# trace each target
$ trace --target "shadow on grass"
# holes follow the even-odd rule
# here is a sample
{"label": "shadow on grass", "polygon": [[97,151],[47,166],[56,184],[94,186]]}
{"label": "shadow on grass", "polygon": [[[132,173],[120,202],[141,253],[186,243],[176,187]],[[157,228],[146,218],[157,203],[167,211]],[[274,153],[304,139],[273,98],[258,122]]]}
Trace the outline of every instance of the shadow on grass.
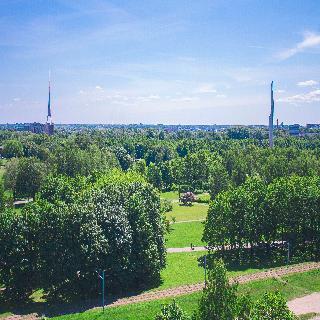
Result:
{"label": "shadow on grass", "polygon": [[[61,315],[77,313],[86,311],[90,309],[102,306],[102,300],[101,295],[96,294],[92,299],[75,297],[66,302],[58,297],[51,297],[41,296],[38,290],[32,297],[38,297],[37,301],[31,299],[22,303],[12,303],[5,300],[4,291],[0,289],[0,315],[7,312],[24,315],[36,312],[39,316],[43,315],[50,317]],[[243,272],[249,269],[263,269],[283,266],[287,264],[287,253],[285,249],[281,247],[275,247],[267,254],[265,248],[260,248],[253,251],[250,249],[235,250],[217,251],[211,254],[207,254],[207,267],[210,268],[214,259],[222,258],[229,272]],[[157,288],[162,282],[153,285],[135,290],[114,295],[107,294],[105,300],[106,307],[121,298],[134,296],[151,289]],[[312,260],[300,253],[290,257],[289,264],[294,264]],[[200,267],[204,267],[204,255],[197,259]]]}
{"label": "shadow on grass", "polygon": [[[47,296],[43,294],[41,289],[34,292],[27,301],[16,302],[6,299],[5,293],[4,289],[0,291],[0,320],[2,314],[10,313],[20,315],[36,314],[40,316],[52,317],[57,316],[84,312],[94,308],[102,307],[102,294],[93,294],[91,298],[85,297],[81,298],[77,297],[73,297],[66,301],[66,300],[56,296]],[[155,285],[117,294],[108,294],[106,289],[105,300],[105,305],[106,307],[123,298],[127,298],[138,295],[147,291],[158,287],[162,283],[160,282]],[[40,298],[35,300],[34,296]]]}
{"label": "shadow on grass", "polygon": [[[273,268],[305,262],[314,261],[308,254],[306,255],[301,252],[297,251],[288,258],[288,252],[282,245],[274,245],[273,247],[267,249],[262,247],[253,249],[249,248],[244,248],[240,250],[236,249],[231,249],[224,251],[215,251],[212,253],[207,254],[207,267],[209,270],[214,259],[222,259],[224,262],[226,267],[229,272],[237,272],[245,271],[249,269],[253,269],[262,270],[268,268]],[[204,266],[204,255],[198,259],[199,266]]]}

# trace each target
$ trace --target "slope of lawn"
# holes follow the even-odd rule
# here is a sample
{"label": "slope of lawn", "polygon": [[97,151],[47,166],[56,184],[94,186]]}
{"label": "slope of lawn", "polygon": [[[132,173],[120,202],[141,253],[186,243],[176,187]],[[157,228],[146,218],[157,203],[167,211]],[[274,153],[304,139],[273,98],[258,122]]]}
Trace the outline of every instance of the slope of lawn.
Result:
{"label": "slope of lawn", "polygon": [[166,218],[171,221],[173,217],[174,217],[176,221],[198,220],[205,219],[207,215],[208,208],[208,204],[197,203],[193,203],[193,205],[191,206],[183,206],[181,205],[177,202],[173,202],[173,210],[169,212],[166,213]]}
{"label": "slope of lawn", "polygon": [[167,240],[166,245],[168,248],[183,247],[189,247],[191,243],[195,246],[202,246],[206,245],[201,240],[204,228],[204,224],[198,220],[193,222],[181,223],[175,223],[170,226],[171,230],[169,234],[167,234],[166,238]]}
{"label": "slope of lawn", "polygon": [[[288,301],[289,300],[314,292],[320,291],[320,270],[312,271],[283,277],[280,279],[272,279],[257,281],[242,285],[239,286],[240,293],[245,293],[249,292],[254,300],[261,296],[267,291],[280,291]],[[112,308],[107,308],[103,314],[101,309],[97,309],[78,314],[72,314],[53,318],[59,320],[73,320],[77,319],[82,320],[133,320],[140,320],[142,314],[144,320],[154,320],[155,316],[160,310],[162,304],[166,304],[172,301],[173,297],[164,299],[118,307]],[[197,307],[198,300],[201,296],[201,292],[176,297],[175,299],[180,306],[191,315],[193,310]]]}

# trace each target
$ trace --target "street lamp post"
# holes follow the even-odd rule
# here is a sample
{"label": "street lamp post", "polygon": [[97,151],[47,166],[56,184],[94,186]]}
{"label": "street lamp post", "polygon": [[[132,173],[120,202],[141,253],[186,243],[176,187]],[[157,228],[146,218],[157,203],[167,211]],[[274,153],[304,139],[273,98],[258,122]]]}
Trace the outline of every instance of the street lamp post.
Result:
{"label": "street lamp post", "polygon": [[98,274],[100,279],[101,279],[102,285],[102,308],[104,313],[105,303],[105,270],[102,270],[101,273]]}

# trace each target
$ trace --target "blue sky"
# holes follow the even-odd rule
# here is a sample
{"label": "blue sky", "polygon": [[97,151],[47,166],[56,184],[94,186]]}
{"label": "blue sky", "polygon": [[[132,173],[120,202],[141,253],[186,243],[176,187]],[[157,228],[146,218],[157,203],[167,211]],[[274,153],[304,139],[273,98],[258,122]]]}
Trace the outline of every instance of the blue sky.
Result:
{"label": "blue sky", "polygon": [[52,71],[52,105],[54,122],[61,123],[141,123],[267,124],[270,106],[269,87],[271,80],[275,80],[276,100],[275,118],[284,123],[320,123],[320,0],[210,0],[151,0],[147,1],[57,0],[0,0],[0,123],[44,121],[46,114],[48,70]]}

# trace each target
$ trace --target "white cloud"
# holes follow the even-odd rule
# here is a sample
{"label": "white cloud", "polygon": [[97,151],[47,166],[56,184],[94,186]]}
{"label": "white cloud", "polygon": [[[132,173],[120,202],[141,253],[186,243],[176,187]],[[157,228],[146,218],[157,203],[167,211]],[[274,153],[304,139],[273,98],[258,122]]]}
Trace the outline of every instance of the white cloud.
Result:
{"label": "white cloud", "polygon": [[171,99],[171,101],[176,102],[190,102],[195,101],[200,99],[197,97],[190,97],[187,96],[183,97],[175,98]]}
{"label": "white cloud", "polygon": [[279,94],[286,92],[286,91],[282,89],[275,90],[276,93],[281,93]]}
{"label": "white cloud", "polygon": [[308,80],[306,81],[302,81],[297,83],[297,85],[303,87],[314,86],[319,84],[319,82],[314,80]]}
{"label": "white cloud", "polygon": [[201,93],[205,94],[210,93],[216,93],[217,91],[212,84],[203,84],[199,86],[196,91],[197,93]]}
{"label": "white cloud", "polygon": [[13,98],[14,103],[15,102],[19,102],[21,99],[18,97],[14,97],[16,98]]}
{"label": "white cloud", "polygon": [[318,89],[304,94],[300,94],[292,96],[281,98],[276,101],[290,103],[294,104],[301,103],[306,103],[319,102],[320,100],[320,89]]}
{"label": "white cloud", "polygon": [[304,34],[304,38],[302,42],[297,43],[294,47],[283,51],[278,54],[278,57],[282,60],[288,59],[289,58],[297,54],[298,53],[305,51],[306,49],[316,47],[320,45],[320,34],[319,34],[312,32],[308,32]]}
{"label": "white cloud", "polygon": [[101,91],[103,91],[103,88],[99,85],[98,85],[94,88]]}
{"label": "white cloud", "polygon": [[218,98],[219,98],[223,99],[227,97],[227,96],[223,94],[219,94],[215,96]]}

